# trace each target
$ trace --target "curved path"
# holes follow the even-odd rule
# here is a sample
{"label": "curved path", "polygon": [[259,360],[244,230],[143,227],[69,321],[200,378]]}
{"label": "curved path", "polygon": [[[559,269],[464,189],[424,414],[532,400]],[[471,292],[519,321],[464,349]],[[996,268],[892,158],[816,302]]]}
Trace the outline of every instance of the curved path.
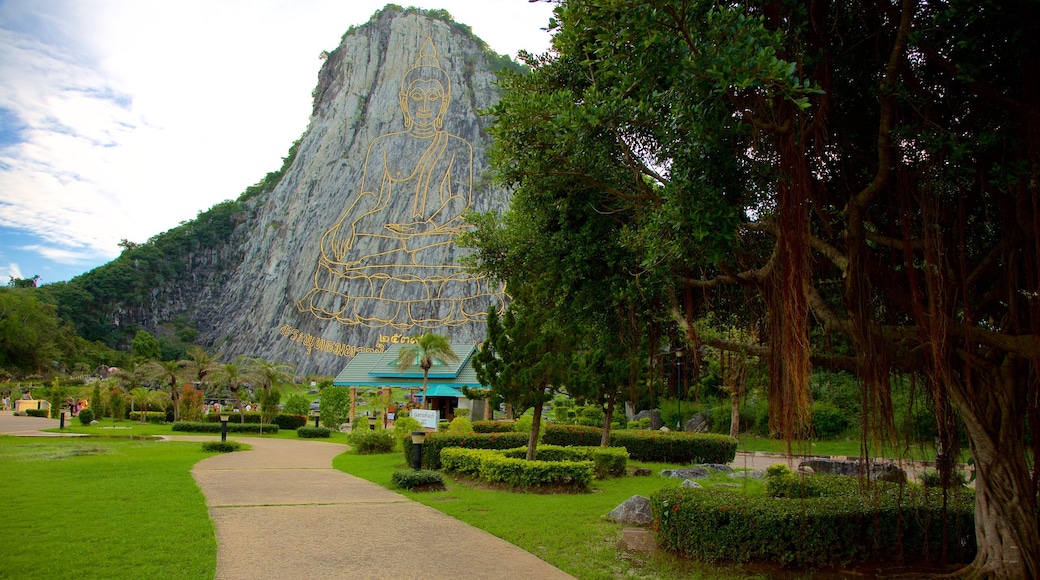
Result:
{"label": "curved path", "polygon": [[[247,439],[253,450],[212,456],[197,463],[192,473],[205,495],[216,530],[218,549],[216,576],[218,580],[299,578],[304,579],[350,578],[355,579],[420,579],[442,577],[466,579],[566,579],[572,577],[512,544],[380,486],[331,468],[333,458],[347,449],[344,445],[322,442],[251,438]],[[195,440],[191,437],[174,437],[178,440]]]}

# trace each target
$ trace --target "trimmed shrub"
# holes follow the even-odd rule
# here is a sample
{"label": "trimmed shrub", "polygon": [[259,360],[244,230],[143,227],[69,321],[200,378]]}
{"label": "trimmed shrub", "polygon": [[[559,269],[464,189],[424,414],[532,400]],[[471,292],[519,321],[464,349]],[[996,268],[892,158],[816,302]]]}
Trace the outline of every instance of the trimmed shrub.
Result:
{"label": "trimmed shrub", "polygon": [[25,409],[24,412],[26,416],[32,417],[36,417],[49,418],[49,409]]}
{"label": "trimmed shrub", "polygon": [[[655,520],[656,538],[660,547],[688,558],[704,561],[771,562],[801,567],[844,567],[868,561],[912,563],[931,559],[938,560],[944,549],[943,538],[947,538],[946,553],[951,562],[971,561],[975,551],[973,495],[965,491],[948,495],[948,518],[943,519],[942,492],[907,486],[901,495],[896,484],[880,484],[863,492],[857,490],[836,495],[809,499],[780,499],[768,497],[752,497],[726,489],[665,488],[651,495],[651,511]],[[848,478],[855,487],[855,478]]]}
{"label": "trimmed shrub", "polygon": [[[738,441],[728,435],[634,430],[611,431],[609,439],[610,447],[625,447],[631,459],[638,461],[678,464],[703,463],[729,463],[734,460]],[[602,437],[602,429],[584,426],[561,426],[550,424],[544,428],[543,442],[547,444],[565,446],[598,446]]]}
{"label": "trimmed shrub", "polygon": [[331,430],[326,427],[316,427],[304,425],[296,428],[297,437],[302,438],[331,438]]}
{"label": "trimmed shrub", "polygon": [[[171,430],[175,432],[208,433],[221,433],[221,424],[208,422],[202,423],[181,421],[172,424]],[[260,425],[258,424],[227,422],[227,433],[260,433]],[[264,425],[264,432],[268,434],[276,434],[279,430],[278,425]]]}
{"label": "trimmed shrub", "polygon": [[308,419],[306,415],[300,414],[290,414],[282,413],[274,416],[274,424],[278,426],[280,429],[291,430],[296,430],[306,425],[307,425]]}
{"label": "trimmed shrub", "polygon": [[310,403],[309,399],[297,393],[292,393],[287,398],[282,407],[282,413],[292,415],[302,415],[306,417],[310,411]]}
{"label": "trimmed shrub", "polygon": [[581,491],[587,489],[593,478],[594,466],[592,461],[528,461],[524,459],[508,457],[501,450],[480,449],[446,448],[441,454],[445,471],[453,472],[476,477],[482,480],[514,487],[529,488],[551,487],[556,489],[561,486]]}
{"label": "trimmed shrub", "polygon": [[[427,434],[422,450],[422,466],[426,469],[441,469],[440,455],[443,448],[456,447],[474,449],[494,449],[503,450],[527,445],[528,439],[528,434],[515,432],[507,433],[482,433],[462,434],[436,432]],[[410,464],[410,455],[408,455]]]}
{"label": "trimmed shrub", "polygon": [[241,443],[232,441],[213,441],[211,442],[204,442],[202,446],[203,451],[212,452],[221,452],[221,453],[238,451],[242,447]]}
{"label": "trimmed shrub", "polygon": [[472,424],[467,417],[457,416],[451,421],[448,430],[449,433],[473,433],[474,431]]}
{"label": "trimmed shrub", "polygon": [[359,454],[368,454],[389,453],[394,451],[395,447],[395,440],[393,431],[379,428],[375,430],[364,428],[353,430],[348,434],[348,440],[352,448]]}
{"label": "trimmed shrub", "polygon": [[77,416],[82,426],[83,425],[89,425],[94,419],[94,412],[89,408],[84,408],[79,412]]}
{"label": "trimmed shrub", "polygon": [[475,433],[496,433],[511,432],[514,430],[512,421],[484,420],[471,422]]}
{"label": "trimmed shrub", "polygon": [[408,471],[397,471],[392,474],[391,481],[394,486],[401,489],[405,489],[413,491],[439,491],[445,489],[445,483],[441,472],[430,470]]}
{"label": "trimmed shrub", "polygon": [[[566,447],[551,445],[541,445],[536,448],[535,459],[543,461],[593,461],[595,477],[600,480],[611,476],[616,477],[625,476],[629,454],[624,448],[616,447]],[[502,451],[507,457],[526,458],[527,446]]]}

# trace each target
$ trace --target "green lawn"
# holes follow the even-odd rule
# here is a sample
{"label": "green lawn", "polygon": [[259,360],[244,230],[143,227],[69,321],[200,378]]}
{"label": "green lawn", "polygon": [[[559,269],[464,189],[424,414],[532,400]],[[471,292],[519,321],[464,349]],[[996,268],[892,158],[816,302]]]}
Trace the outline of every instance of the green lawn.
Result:
{"label": "green lawn", "polygon": [[0,578],[24,580],[77,577],[115,579],[198,579],[213,578],[216,560],[216,539],[203,496],[189,473],[195,462],[213,454],[202,452],[200,444],[146,440],[98,438],[29,438],[0,436],[0,479],[5,497],[0,528],[0,546],[4,547],[0,565]]}
{"label": "green lawn", "polygon": [[[397,490],[410,498],[506,540],[547,561],[578,578],[587,579],[639,578],[650,579],[680,578],[702,579],[768,578],[765,572],[757,573],[740,566],[707,565],[678,559],[665,554],[649,555],[624,553],[617,548],[623,526],[607,520],[605,516],[618,505],[635,494],[648,496],[659,488],[678,483],[655,475],[667,465],[630,463],[651,468],[653,476],[617,478],[595,482],[591,493],[551,495],[493,490],[447,477],[448,489],[442,492],[413,492]],[[390,478],[393,471],[408,468],[402,453],[363,456],[348,452],[337,457],[332,464],[338,469],[392,489]],[[763,483],[751,480],[748,484],[748,493],[762,493]]]}

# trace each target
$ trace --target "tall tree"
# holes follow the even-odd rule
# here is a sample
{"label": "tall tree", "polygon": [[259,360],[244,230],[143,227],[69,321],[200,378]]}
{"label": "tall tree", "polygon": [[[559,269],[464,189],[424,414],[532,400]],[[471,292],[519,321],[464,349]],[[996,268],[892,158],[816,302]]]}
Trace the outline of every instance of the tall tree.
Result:
{"label": "tall tree", "polygon": [[399,369],[404,370],[417,366],[423,371],[423,409],[429,409],[427,393],[429,371],[436,363],[458,362],[458,356],[453,350],[448,338],[442,335],[427,332],[417,338],[414,342],[403,345],[398,353],[396,364]]}
{"label": "tall tree", "polygon": [[[287,384],[291,384],[294,377],[295,366],[290,364],[276,361],[268,361],[262,358],[253,358],[248,361],[248,373],[257,380],[261,389],[259,400],[262,420],[272,421],[278,412],[277,406],[280,401],[282,387]],[[263,428],[261,422],[261,433]]]}
{"label": "tall tree", "polygon": [[151,361],[145,365],[151,375],[161,382],[165,387],[170,396],[174,411],[174,421],[179,420],[179,413],[181,390],[181,381],[183,381],[187,371],[186,366],[188,361]]}
{"label": "tall tree", "polygon": [[187,353],[191,360],[189,366],[189,370],[195,382],[199,383],[197,387],[205,393],[209,392],[210,383],[209,376],[214,373],[219,371],[219,363],[220,353],[215,354],[199,346],[195,345],[188,349]]}
{"label": "tall tree", "polygon": [[241,388],[246,378],[245,357],[239,356],[233,361],[221,365],[218,370],[217,374],[218,376],[217,381],[229,390],[234,398],[235,409],[238,413],[240,418],[240,422],[244,423],[244,416],[241,412]]}
{"label": "tall tree", "polygon": [[[579,209],[590,186],[612,194],[609,211],[632,216],[626,239],[642,253],[641,265],[663,283],[673,321],[683,330],[686,348],[706,343],[692,324],[707,302],[695,297],[729,284],[757,290],[766,309],[763,347],[746,351],[768,360],[771,429],[793,438],[805,433],[810,423],[808,377],[812,364],[855,371],[863,383],[864,414],[875,439],[890,438],[893,427],[889,377],[896,371],[926,376],[945,444],[944,461],[954,452],[953,411],[962,418],[976,467],[977,556],[966,574],[1040,578],[1038,503],[1040,435],[1040,161],[1040,78],[1029,64],[1040,55],[1040,25],[1033,2],[749,2],[730,4],[692,0],[565,0],[557,7],[553,54],[529,59],[533,74],[505,79],[506,95],[495,109],[496,164],[512,180],[551,183],[553,192],[575,191],[557,204]],[[852,355],[812,348],[813,326],[851,341]],[[1030,455],[1026,429],[1034,429]]]}
{"label": "tall tree", "polygon": [[521,412],[533,408],[533,419],[527,451],[527,459],[533,460],[536,455],[544,404],[560,389],[570,363],[571,351],[566,335],[553,325],[552,320],[538,313],[523,312],[515,301],[507,307],[504,315],[500,320],[494,309],[490,309],[487,321],[488,337],[474,359],[474,368],[481,384],[487,386],[493,396],[499,396]]}

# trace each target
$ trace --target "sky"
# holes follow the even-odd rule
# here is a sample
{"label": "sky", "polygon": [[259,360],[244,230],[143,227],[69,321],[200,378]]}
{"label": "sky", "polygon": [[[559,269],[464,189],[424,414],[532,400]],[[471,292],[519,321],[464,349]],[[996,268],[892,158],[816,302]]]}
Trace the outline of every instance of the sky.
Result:
{"label": "sky", "polygon": [[[244,189],[280,167],[290,145],[306,131],[323,51],[333,51],[350,25],[361,25],[388,3],[383,0],[0,0],[0,286],[14,278],[40,277],[39,285],[67,280],[117,258],[121,239],[140,244],[225,200],[236,199]],[[397,5],[445,9],[497,52],[514,56],[521,49],[537,54],[549,50],[550,34],[544,30],[552,14],[552,4],[522,0],[397,0]]]}

